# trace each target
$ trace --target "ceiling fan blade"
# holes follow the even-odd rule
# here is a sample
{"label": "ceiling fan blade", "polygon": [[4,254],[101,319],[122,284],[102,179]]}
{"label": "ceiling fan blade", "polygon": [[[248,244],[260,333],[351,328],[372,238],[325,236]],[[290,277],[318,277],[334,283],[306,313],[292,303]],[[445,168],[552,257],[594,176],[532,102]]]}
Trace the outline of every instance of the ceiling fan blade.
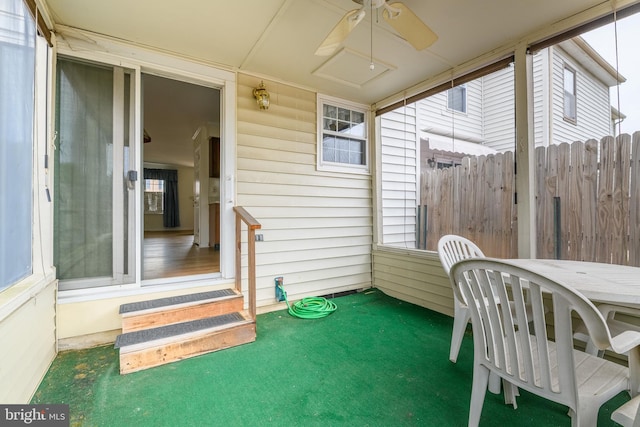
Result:
{"label": "ceiling fan blade", "polygon": [[322,56],[326,56],[331,55],[346,38],[350,33],[364,17],[365,13],[364,9],[356,9],[348,12],[343,17],[335,26],[315,52],[315,55]]}
{"label": "ceiling fan blade", "polygon": [[386,5],[383,14],[384,19],[406,40],[417,50],[422,50],[432,45],[438,38],[436,34],[425,24],[422,21],[415,13],[402,3],[397,2]]}

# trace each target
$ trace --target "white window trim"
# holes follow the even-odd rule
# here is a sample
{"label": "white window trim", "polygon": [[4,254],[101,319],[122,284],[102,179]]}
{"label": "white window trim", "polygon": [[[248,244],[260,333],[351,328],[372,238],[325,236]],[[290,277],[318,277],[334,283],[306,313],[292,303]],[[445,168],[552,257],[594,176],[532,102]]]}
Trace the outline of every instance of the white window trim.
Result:
{"label": "white window trim", "polygon": [[[317,96],[317,158],[317,171],[337,172],[357,174],[370,174],[370,160],[371,142],[369,136],[369,131],[370,109],[367,105],[350,102],[345,100],[325,95],[319,94]],[[365,165],[356,165],[332,162],[325,162],[322,157],[323,147],[322,148],[323,138],[323,104],[328,104],[363,113],[365,118],[364,126],[365,130],[364,141],[365,155]]]}
{"label": "white window trim", "polygon": [[[562,103],[563,119],[567,122],[576,125],[577,123],[577,108],[578,106],[577,93],[578,81],[577,83],[578,74],[575,68],[565,62],[562,69]],[[573,101],[575,113],[575,117],[571,117],[566,115],[565,110],[566,94],[565,87],[565,75],[566,71],[570,71],[573,75]]]}

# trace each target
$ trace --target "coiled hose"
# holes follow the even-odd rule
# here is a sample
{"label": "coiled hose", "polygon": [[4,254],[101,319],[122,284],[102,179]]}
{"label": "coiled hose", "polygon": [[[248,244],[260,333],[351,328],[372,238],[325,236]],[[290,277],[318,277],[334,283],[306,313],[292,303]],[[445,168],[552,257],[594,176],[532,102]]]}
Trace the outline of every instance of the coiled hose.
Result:
{"label": "coiled hose", "polygon": [[307,297],[297,302],[292,306],[289,304],[286,292],[280,283],[276,283],[281,292],[288,307],[288,311],[292,316],[304,319],[316,319],[325,317],[334,312],[338,308],[334,302],[330,301],[323,297]]}

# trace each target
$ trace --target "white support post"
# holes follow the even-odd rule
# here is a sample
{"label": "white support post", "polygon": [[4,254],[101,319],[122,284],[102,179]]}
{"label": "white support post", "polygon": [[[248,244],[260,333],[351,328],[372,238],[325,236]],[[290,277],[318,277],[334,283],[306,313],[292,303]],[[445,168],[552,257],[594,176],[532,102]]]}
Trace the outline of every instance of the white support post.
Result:
{"label": "white support post", "polygon": [[516,166],[516,178],[518,230],[518,258],[535,258],[536,254],[535,187],[534,144],[535,144],[533,128],[533,78],[532,56],[527,53],[527,46],[523,44],[516,49],[515,56],[515,100],[516,150],[515,154]]}

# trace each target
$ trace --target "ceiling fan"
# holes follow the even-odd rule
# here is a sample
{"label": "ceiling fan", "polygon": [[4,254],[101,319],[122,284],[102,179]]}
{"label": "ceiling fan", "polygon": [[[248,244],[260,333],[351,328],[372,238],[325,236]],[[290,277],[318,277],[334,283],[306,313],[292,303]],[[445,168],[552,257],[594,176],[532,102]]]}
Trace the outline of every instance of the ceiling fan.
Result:
{"label": "ceiling fan", "polygon": [[362,20],[365,17],[367,5],[370,10],[383,8],[383,18],[408,42],[417,50],[422,50],[432,45],[438,38],[434,32],[418,18],[416,14],[405,5],[400,2],[389,3],[385,0],[352,0],[362,7],[347,12],[331,31],[316,51],[315,54],[319,56],[327,56],[332,54]]}

